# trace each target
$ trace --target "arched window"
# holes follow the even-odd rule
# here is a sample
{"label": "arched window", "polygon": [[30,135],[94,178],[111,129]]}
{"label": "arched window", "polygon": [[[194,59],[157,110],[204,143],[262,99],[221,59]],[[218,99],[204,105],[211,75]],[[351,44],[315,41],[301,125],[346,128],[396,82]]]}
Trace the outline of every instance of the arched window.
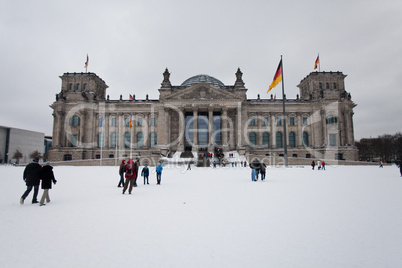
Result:
{"label": "arched window", "polygon": [[156,148],[157,144],[157,134],[154,132],[153,131],[150,135],[150,147],[152,148]]}
{"label": "arched window", "polygon": [[268,132],[264,132],[263,135],[263,147],[269,147],[269,134]]}
{"label": "arched window", "polygon": [[303,146],[305,147],[309,147],[309,136],[307,132],[303,132],[302,136],[303,142]]}
{"label": "arched window", "polygon": [[144,133],[141,132],[137,133],[137,148],[142,148],[144,145],[144,141],[143,134]]}
{"label": "arched window", "polygon": [[114,133],[111,133],[110,143],[110,147],[112,148],[116,148],[117,141],[117,137],[116,132],[112,132]]}
{"label": "arched window", "polygon": [[277,132],[276,135],[276,146],[277,148],[281,148],[283,147],[282,142],[282,134],[281,132]]}
{"label": "arched window", "polygon": [[338,122],[338,120],[336,116],[330,115],[328,116],[327,116],[326,120],[326,124],[328,125],[337,124]]}
{"label": "arched window", "polygon": [[76,90],[80,90],[80,84],[78,82],[76,85]]}
{"label": "arched window", "polygon": [[129,127],[130,125],[130,118],[126,117],[124,119],[124,123],[126,127]]}
{"label": "arched window", "polygon": [[68,90],[73,90],[73,84],[71,83],[69,84],[68,85]]}
{"label": "arched window", "polygon": [[256,145],[256,133],[254,132],[250,132],[249,135],[249,143],[250,147],[255,147]]}
{"label": "arched window", "polygon": [[83,90],[87,90],[87,84],[85,82],[83,85]]}
{"label": "arched window", "polygon": [[131,136],[129,132],[126,132],[124,135],[124,147],[126,148],[130,148],[131,138]]}
{"label": "arched window", "polygon": [[70,118],[69,125],[72,126],[80,126],[80,117],[76,115],[74,115],[74,116]]}
{"label": "arched window", "polygon": [[296,147],[296,141],[295,134],[294,132],[290,132],[289,135],[289,146],[293,148]]}

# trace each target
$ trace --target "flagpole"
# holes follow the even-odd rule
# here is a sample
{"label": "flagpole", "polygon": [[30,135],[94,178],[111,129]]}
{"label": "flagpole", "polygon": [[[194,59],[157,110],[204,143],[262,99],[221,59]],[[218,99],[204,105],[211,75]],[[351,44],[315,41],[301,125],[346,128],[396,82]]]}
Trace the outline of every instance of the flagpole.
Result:
{"label": "flagpole", "polygon": [[118,155],[117,151],[118,153],[117,147],[118,149],[118,140],[119,134],[118,136],[119,131],[117,131],[116,134],[115,149],[115,166],[117,166]]}
{"label": "flagpole", "polygon": [[319,71],[320,73],[320,61],[319,54],[318,52],[318,56],[319,62],[318,60]]}
{"label": "flagpole", "polygon": [[284,153],[285,167],[288,167],[288,163],[287,148],[287,139],[286,122],[285,105],[286,97],[284,91],[284,72],[282,56],[281,54],[282,70],[282,86],[283,104],[283,115],[284,133]]}
{"label": "flagpole", "polygon": [[103,117],[102,115],[101,122],[101,142],[100,147],[101,145],[100,161],[100,166],[102,166],[102,156],[104,141],[103,126]]}
{"label": "flagpole", "polygon": [[132,142],[133,136],[132,125],[133,127],[132,123],[133,124],[132,120],[132,116],[131,114],[131,118],[130,122],[131,124],[130,129],[131,127],[130,133],[131,131],[130,140],[130,159],[132,159]]}

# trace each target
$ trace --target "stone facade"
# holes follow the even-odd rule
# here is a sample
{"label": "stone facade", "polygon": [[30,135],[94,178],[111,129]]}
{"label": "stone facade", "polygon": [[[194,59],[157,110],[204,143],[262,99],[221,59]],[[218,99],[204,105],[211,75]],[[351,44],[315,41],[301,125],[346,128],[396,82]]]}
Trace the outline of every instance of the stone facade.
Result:
{"label": "stone facade", "polygon": [[[56,100],[51,106],[54,111],[53,146],[49,153],[50,161],[101,159],[118,159],[139,155],[151,165],[155,163],[161,155],[168,156],[175,152],[189,152],[196,153],[215,152],[217,148],[227,151],[236,151],[241,155],[256,157],[283,157],[285,140],[287,145],[287,154],[290,159],[310,159],[310,158],[354,161],[358,159],[358,152],[354,144],[353,117],[353,109],[356,105],[345,88],[344,80],[346,76],[340,72],[312,72],[299,83],[300,95],[295,99],[285,99],[286,117],[283,119],[283,100],[271,98],[267,99],[247,99],[247,93],[240,69],[236,71],[236,79],[234,85],[225,85],[219,80],[207,75],[198,75],[188,79],[179,86],[171,86],[170,74],[167,69],[164,71],[158,100],[136,100],[134,94],[129,100],[110,100],[106,94],[107,84],[94,73],[66,73],[60,77],[62,81],[61,92],[56,95]],[[286,140],[284,130],[284,122],[286,126]]]}

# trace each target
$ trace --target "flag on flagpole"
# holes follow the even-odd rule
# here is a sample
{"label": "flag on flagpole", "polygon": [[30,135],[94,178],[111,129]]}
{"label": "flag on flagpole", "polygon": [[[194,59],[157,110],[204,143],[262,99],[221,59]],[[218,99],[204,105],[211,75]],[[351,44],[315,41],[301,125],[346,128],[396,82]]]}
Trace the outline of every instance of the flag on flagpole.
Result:
{"label": "flag on flagpole", "polygon": [[275,101],[276,99],[276,94],[275,92],[274,99]]}
{"label": "flag on flagpole", "polygon": [[319,63],[319,56],[318,54],[316,61],[315,60],[314,70],[318,68],[317,67]]}
{"label": "flag on flagpole", "polygon": [[130,93],[129,98],[129,100],[133,100],[133,97]]}
{"label": "flag on flagpole", "polygon": [[279,64],[273,80],[273,81],[270,86],[267,92],[267,93],[273,88],[280,82],[282,81],[282,58]]}
{"label": "flag on flagpole", "polygon": [[131,128],[132,126],[132,117],[130,117],[129,127]]}
{"label": "flag on flagpole", "polygon": [[87,68],[89,63],[89,57],[87,53],[87,60],[86,60],[84,68]]}

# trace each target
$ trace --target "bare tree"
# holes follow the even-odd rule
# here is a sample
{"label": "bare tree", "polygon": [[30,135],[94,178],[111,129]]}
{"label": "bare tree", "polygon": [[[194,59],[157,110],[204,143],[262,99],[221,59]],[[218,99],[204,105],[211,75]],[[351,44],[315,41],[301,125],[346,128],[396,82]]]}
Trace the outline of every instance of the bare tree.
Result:
{"label": "bare tree", "polygon": [[35,158],[39,158],[40,159],[42,158],[42,154],[37,150],[33,152],[28,156],[33,159]]}
{"label": "bare tree", "polygon": [[19,164],[19,158],[20,160],[23,156],[23,154],[17,149],[14,153],[12,158],[17,160],[17,164]]}

